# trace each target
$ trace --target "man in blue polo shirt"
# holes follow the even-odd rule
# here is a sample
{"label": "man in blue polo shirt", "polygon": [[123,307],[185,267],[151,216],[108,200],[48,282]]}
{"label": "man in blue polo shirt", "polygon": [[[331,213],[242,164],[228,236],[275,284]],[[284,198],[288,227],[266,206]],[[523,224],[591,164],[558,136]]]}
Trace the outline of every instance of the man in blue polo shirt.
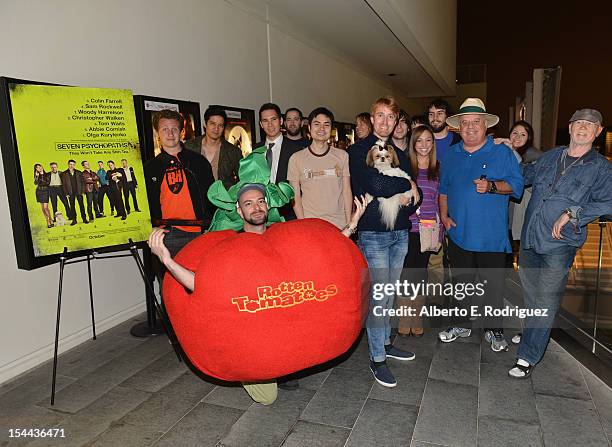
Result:
{"label": "man in blue polo shirt", "polygon": [[[457,283],[474,283],[478,274],[478,281],[484,284],[484,303],[494,309],[503,307],[503,297],[505,253],[512,252],[507,229],[509,196],[521,197],[523,189],[523,180],[518,163],[511,150],[503,145],[496,145],[486,134],[487,129],[497,124],[500,118],[486,112],[483,102],[477,98],[467,98],[461,107],[459,113],[448,118],[447,123],[451,126],[459,128],[463,141],[451,147],[446,155],[441,175],[439,203],[441,219],[447,229],[449,238],[448,256]],[[491,349],[496,352],[508,350],[503,334],[503,317],[487,318],[486,340],[491,343]],[[471,333],[465,316],[459,317],[454,316],[449,328],[439,333],[440,341],[451,342],[460,337],[468,337]],[[457,299],[457,307],[467,309],[465,301]]]}

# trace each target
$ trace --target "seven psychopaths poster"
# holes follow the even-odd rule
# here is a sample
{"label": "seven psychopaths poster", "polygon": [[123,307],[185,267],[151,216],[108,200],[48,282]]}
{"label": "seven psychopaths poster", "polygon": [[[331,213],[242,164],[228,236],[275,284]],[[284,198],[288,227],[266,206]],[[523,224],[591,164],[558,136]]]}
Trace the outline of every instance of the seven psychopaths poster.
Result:
{"label": "seven psychopaths poster", "polygon": [[[135,242],[146,241],[151,228],[132,94],[130,90],[52,86],[24,84],[11,84],[10,97],[28,217],[35,257],[62,253],[65,246],[69,252],[125,244],[131,239]],[[102,178],[115,167],[105,186]],[[84,186],[83,175],[87,168],[88,186]]]}

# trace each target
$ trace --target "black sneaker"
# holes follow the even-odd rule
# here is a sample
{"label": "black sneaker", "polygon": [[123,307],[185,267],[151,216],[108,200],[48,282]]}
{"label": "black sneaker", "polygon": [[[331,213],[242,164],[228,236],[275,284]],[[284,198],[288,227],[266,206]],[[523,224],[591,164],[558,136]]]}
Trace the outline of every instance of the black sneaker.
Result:
{"label": "black sneaker", "polygon": [[370,361],[370,368],[376,381],[381,385],[387,387],[391,388],[396,386],[397,384],[396,380],[385,362],[376,362]]}
{"label": "black sneaker", "polygon": [[405,361],[409,361],[415,359],[415,354],[409,351],[404,350],[397,348],[392,345],[385,345],[386,357],[391,358],[398,360]]}

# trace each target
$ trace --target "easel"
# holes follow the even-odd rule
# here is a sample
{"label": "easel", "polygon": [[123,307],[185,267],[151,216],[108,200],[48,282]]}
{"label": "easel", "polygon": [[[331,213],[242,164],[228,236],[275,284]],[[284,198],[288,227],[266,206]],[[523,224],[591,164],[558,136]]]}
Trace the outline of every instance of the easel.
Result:
{"label": "easel", "polygon": [[159,316],[159,321],[164,332],[167,334],[177,356],[179,361],[182,361],[178,342],[174,334],[166,322],[169,321],[164,311],[155,298],[154,291],[151,283],[145,270],[143,262],[138,252],[138,246],[134,243],[132,239],[129,239],[129,254],[100,255],[96,252],[92,251],[83,258],[77,259],[82,254],[76,255],[71,259],[71,255],[66,247],[60,256],[59,269],[60,267],[59,278],[57,310],[53,366],[51,400],[51,405],[54,405],[55,395],[57,364],[62,293],[63,289],[63,275],[65,266],[71,264],[87,261],[91,315],[92,322],[93,340],[96,340],[95,321],[94,315],[93,292],[91,272],[91,259],[107,259],[133,256],[146,287],[147,293],[147,308],[152,303],[153,315],[155,319],[155,311]]}

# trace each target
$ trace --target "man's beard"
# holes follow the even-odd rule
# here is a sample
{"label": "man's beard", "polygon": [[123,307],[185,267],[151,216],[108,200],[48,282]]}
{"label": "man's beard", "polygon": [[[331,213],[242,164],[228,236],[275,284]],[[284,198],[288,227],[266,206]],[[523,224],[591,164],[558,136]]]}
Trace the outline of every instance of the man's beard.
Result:
{"label": "man's beard", "polygon": [[293,137],[297,136],[301,136],[301,130],[299,127],[294,131],[293,131],[288,128],[287,129],[287,133],[288,135]]}
{"label": "man's beard", "polygon": [[437,126],[434,126],[431,122],[430,125],[434,133],[438,133],[443,131],[447,126],[447,124],[446,122],[442,122],[441,125]]}
{"label": "man's beard", "polygon": [[251,216],[248,217],[243,220],[251,225],[255,225],[255,226],[264,224],[267,220],[269,214],[265,213],[261,216],[256,218],[254,218]]}

